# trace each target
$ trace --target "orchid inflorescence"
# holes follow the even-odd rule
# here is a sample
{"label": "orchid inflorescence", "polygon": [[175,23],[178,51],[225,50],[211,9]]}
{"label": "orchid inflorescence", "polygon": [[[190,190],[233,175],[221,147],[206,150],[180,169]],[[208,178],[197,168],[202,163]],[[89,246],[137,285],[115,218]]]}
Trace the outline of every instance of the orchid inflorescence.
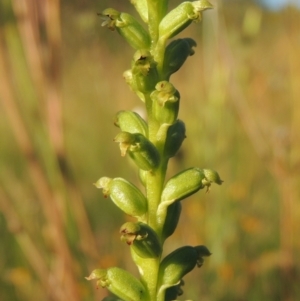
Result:
{"label": "orchid inflorescence", "polygon": [[210,169],[194,167],[182,171],[166,181],[165,177],[169,159],[175,156],[186,136],[184,122],[178,119],[180,100],[180,94],[169,81],[172,74],[179,70],[189,56],[193,55],[196,42],[190,38],[182,38],[170,40],[192,23],[201,20],[203,11],[213,7],[207,0],[183,2],[171,11],[167,12],[168,0],[130,0],[144,23],[143,25],[129,14],[110,8],[104,10],[100,15],[103,20],[102,26],[107,26],[110,30],[118,32],[136,51],[133,56],[130,69],[124,72],[123,76],[131,89],[145,105],[147,116],[147,122],[136,112],[124,110],[117,113],[114,123],[121,131],[113,140],[120,145],[121,156],[129,156],[138,168],[141,184],[144,188],[144,192],[126,179],[102,177],[95,183],[96,187],[102,189],[104,196],[108,197],[126,214],[137,219],[132,222],[127,222],[120,228],[121,240],[130,246],[132,258],[138,268],[140,279],[120,268],[95,269],[87,279],[97,281],[97,285],[108,289],[114,295],[102,299],[108,301],[172,301],[182,294],[183,277],[197,266],[202,266],[204,258],[211,255],[207,247],[201,245],[180,247],[169,254],[162,259],[163,246],[166,239],[173,234],[177,226],[181,211],[181,201],[191,195],[204,188],[208,191],[213,183],[223,184],[218,173]]}

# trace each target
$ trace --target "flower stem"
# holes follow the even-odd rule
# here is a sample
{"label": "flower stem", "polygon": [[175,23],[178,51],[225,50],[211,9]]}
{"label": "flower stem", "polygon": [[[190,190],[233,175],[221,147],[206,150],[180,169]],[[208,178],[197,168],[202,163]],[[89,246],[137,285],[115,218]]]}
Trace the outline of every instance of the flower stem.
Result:
{"label": "flower stem", "polygon": [[154,44],[157,42],[159,35],[158,31],[159,25],[160,22],[165,15],[167,11],[168,4],[168,0],[147,0],[148,10],[148,25],[150,36],[151,36],[152,44]]}

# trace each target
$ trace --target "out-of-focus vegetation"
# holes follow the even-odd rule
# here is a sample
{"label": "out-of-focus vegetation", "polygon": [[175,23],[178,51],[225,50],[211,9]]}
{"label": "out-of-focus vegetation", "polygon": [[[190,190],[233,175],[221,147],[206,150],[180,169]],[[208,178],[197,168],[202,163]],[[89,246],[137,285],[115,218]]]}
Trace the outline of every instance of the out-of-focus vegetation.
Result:
{"label": "out-of-focus vegetation", "polygon": [[[0,118],[1,139],[0,160],[0,300],[25,300],[101,300],[107,293],[104,289],[97,290],[83,278],[95,267],[123,266],[136,273],[129,259],[129,250],[119,239],[118,228],[126,218],[91,185],[101,176],[121,176],[138,183],[137,176],[126,159],[121,159],[117,146],[111,141],[117,132],[113,125],[114,114],[121,109],[139,109],[139,103],[122,78],[122,72],[127,69],[133,52],[117,34],[103,29],[96,13],[111,5],[120,10],[132,11],[128,1],[34,1],[5,0],[0,3]],[[195,166],[216,168],[225,181],[223,186],[207,194],[199,193],[183,202],[183,214],[175,236],[166,243],[170,250],[183,244],[192,245],[205,243],[213,253],[202,269],[194,271],[186,277],[184,288],[195,301],[251,300],[296,300],[300,298],[300,242],[299,238],[300,228],[300,58],[300,12],[291,6],[279,12],[268,12],[250,1],[213,1],[215,9],[205,14],[203,22],[186,30],[184,36],[196,37],[198,45],[196,53],[171,80],[181,93],[182,105],[180,118],[186,122],[187,136],[179,156],[174,159],[170,171],[170,175],[185,167]],[[173,6],[180,1],[169,1]]]}

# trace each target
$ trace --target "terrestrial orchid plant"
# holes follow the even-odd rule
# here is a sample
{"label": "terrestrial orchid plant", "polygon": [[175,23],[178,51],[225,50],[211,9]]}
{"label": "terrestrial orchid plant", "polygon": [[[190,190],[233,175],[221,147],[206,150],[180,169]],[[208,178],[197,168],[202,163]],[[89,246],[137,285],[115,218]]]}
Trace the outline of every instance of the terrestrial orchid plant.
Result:
{"label": "terrestrial orchid plant", "polygon": [[125,213],[135,218],[135,222],[127,222],[120,227],[121,240],[130,246],[131,256],[139,271],[139,279],[119,267],[113,267],[106,269],[96,269],[85,279],[97,281],[97,285],[108,289],[113,295],[102,299],[108,301],[174,301],[182,292],[183,277],[196,266],[201,267],[205,257],[212,255],[205,245],[179,247],[162,259],[163,246],[166,239],[172,235],[177,226],[181,211],[181,201],[201,189],[209,190],[212,183],[223,184],[218,173],[212,170],[193,167],[182,171],[166,181],[165,177],[169,159],[176,154],[185,138],[185,123],[178,119],[180,94],[169,80],[172,74],[179,70],[189,56],[193,55],[196,42],[190,38],[172,39],[193,22],[200,21],[204,10],[212,8],[211,4],[206,0],[184,2],[172,10],[168,12],[168,0],[130,0],[144,23],[143,25],[131,15],[111,8],[105,9],[100,15],[103,20],[102,26],[107,26],[110,30],[118,32],[135,50],[130,69],[124,72],[124,78],[132,90],[144,104],[147,112],[147,122],[136,112],[125,110],[117,113],[115,124],[121,131],[113,140],[119,144],[121,155],[130,157],[138,169],[143,192],[137,186],[122,178],[101,177],[95,184],[107,196]]}

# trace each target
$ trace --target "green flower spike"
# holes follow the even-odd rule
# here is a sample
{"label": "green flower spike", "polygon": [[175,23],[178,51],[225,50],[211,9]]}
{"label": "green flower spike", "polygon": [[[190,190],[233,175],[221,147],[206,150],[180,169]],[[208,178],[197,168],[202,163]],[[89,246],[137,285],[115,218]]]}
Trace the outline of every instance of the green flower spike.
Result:
{"label": "green flower spike", "polygon": [[137,279],[133,275],[126,271],[117,267],[114,267],[106,269],[97,269],[92,272],[89,277],[86,277],[87,280],[97,280],[97,286],[105,287],[111,292],[120,298],[124,301],[147,301],[147,296],[146,291],[142,283]]}
{"label": "green flower spike", "polygon": [[161,81],[156,84],[155,89],[150,96],[153,102],[153,115],[157,121],[161,124],[165,123],[170,124],[174,123],[177,118],[178,114],[180,98],[180,94],[170,82],[166,81]]}
{"label": "green flower spike", "polygon": [[121,227],[120,232],[122,235],[121,240],[126,242],[139,257],[146,258],[157,258],[161,255],[162,249],[157,235],[151,227],[146,224],[140,222],[136,223],[131,222],[127,222]]}
{"label": "green flower spike", "polygon": [[201,1],[185,2],[181,3],[181,4],[167,14],[162,20],[159,26],[159,36],[160,40],[165,41],[175,36],[182,31],[194,21],[196,22],[201,20],[202,17],[201,12],[207,9],[212,8],[212,5],[206,0],[199,0]]}
{"label": "green flower spike", "polygon": [[159,164],[160,158],[159,154],[156,148],[146,137],[141,134],[137,133],[133,134],[126,132],[121,132],[115,137],[114,141],[120,144],[121,156],[125,156],[126,152],[131,157],[138,167],[144,170],[149,171],[153,170],[157,168]]}
{"label": "green flower spike", "polygon": [[111,199],[115,204],[118,207],[124,212],[129,215],[141,218],[146,214],[147,210],[147,200],[143,194],[136,186],[122,178],[114,178],[114,179],[106,177],[101,177],[94,185],[98,188],[103,189],[103,193],[105,197],[110,196]]}
{"label": "green flower spike", "polygon": [[106,26],[111,30],[117,31],[135,50],[129,69],[122,74],[131,89],[144,103],[147,116],[147,122],[137,113],[125,110],[117,112],[114,123],[121,130],[113,140],[120,145],[121,157],[128,155],[138,167],[139,178],[144,187],[143,192],[137,187],[123,178],[114,178],[102,177],[95,183],[96,187],[102,189],[104,196],[110,197],[114,204],[127,214],[138,220],[124,223],[120,229],[120,237],[130,248],[131,257],[137,268],[140,280],[121,268],[95,269],[87,279],[97,281],[97,285],[108,289],[113,295],[106,297],[101,301],[175,301],[182,293],[183,277],[197,266],[202,267],[204,258],[211,255],[208,249],[202,245],[194,247],[186,246],[177,249],[161,260],[165,240],[173,234],[179,222],[182,206],[182,200],[204,188],[208,191],[213,183],[221,185],[222,181],[218,173],[210,169],[190,168],[175,175],[166,181],[169,159],[176,155],[186,137],[186,130],[184,122],[178,119],[180,103],[180,94],[169,80],[172,74],[180,69],[189,56],[193,56],[196,43],[192,38],[182,38],[170,41],[193,22],[201,20],[203,11],[213,7],[207,0],[189,1],[183,2],[168,13],[169,0],[129,0],[141,17],[141,23],[131,15],[109,8],[100,14],[103,21],[102,26]]}
{"label": "green flower spike", "polygon": [[104,20],[101,26],[107,26],[111,30],[117,30],[120,35],[135,49],[149,48],[150,44],[150,37],[148,33],[144,28],[134,17],[129,14],[119,12],[111,8],[106,9],[100,14]]}

